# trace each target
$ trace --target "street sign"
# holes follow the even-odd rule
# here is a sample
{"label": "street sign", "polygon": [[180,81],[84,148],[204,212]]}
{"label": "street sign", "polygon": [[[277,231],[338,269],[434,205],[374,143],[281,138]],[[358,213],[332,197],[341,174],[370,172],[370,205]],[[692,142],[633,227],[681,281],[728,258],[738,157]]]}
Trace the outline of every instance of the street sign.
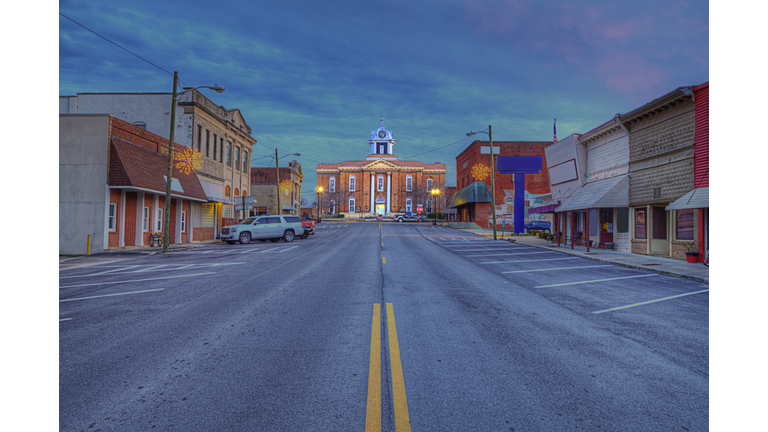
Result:
{"label": "street sign", "polygon": [[421,213],[423,210],[424,209],[420,206],[418,206],[417,209],[417,213]]}
{"label": "street sign", "polygon": [[[235,204],[235,208],[234,206],[235,211],[242,211],[243,209],[243,205],[241,204]],[[246,204],[246,206],[245,210],[251,210],[253,209],[253,205],[251,204]]]}

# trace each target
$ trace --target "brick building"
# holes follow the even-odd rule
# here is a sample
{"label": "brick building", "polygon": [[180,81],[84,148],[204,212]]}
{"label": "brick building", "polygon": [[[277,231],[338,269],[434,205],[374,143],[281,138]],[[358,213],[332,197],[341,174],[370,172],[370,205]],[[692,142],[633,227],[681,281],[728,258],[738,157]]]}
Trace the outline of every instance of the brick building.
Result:
{"label": "brick building", "polygon": [[[168,140],[107,114],[64,115],[59,118],[59,253],[79,255],[88,253],[87,237],[91,238],[91,253],[119,247],[149,245],[151,233],[163,233],[168,164]],[[207,201],[203,188],[194,172],[184,170],[180,167],[174,167],[172,177],[169,230],[169,243],[187,243],[212,238],[202,225],[202,204]],[[185,148],[176,143],[174,151],[180,152]]]}
{"label": "brick building", "polygon": [[277,211],[277,175],[276,168],[272,167],[251,168],[251,194],[254,199],[253,209],[250,215],[271,214],[286,214],[301,215],[301,187],[303,179],[303,171],[298,161],[294,160],[285,167],[279,168],[280,192],[280,203],[281,211]]}
{"label": "brick building", "polygon": [[[491,197],[490,159],[491,155],[490,142],[476,140],[456,157],[457,171],[457,190],[449,207],[457,208],[457,221],[472,222],[484,228],[491,228],[491,202],[472,201],[472,196],[486,196],[486,190]],[[497,228],[502,228],[502,221],[506,229],[513,230],[514,216],[514,175],[500,174],[498,170],[497,158],[494,162],[495,171],[494,175],[495,179],[496,213]],[[499,156],[541,156],[545,168],[546,164],[545,148],[553,142],[493,141],[494,155]],[[547,199],[550,193],[549,177],[546,169],[538,174],[525,174],[526,208],[537,206],[539,201]],[[530,213],[526,212],[526,222],[536,220],[551,222],[551,215],[544,213]],[[473,185],[480,181],[482,185]]]}
{"label": "brick building", "polygon": [[443,190],[445,186],[446,165],[438,162],[431,164],[414,161],[400,161],[394,154],[395,139],[391,130],[386,129],[382,116],[379,128],[371,132],[371,138],[367,141],[371,152],[363,161],[349,161],[333,164],[319,164],[316,170],[318,177],[318,185],[324,189],[318,196],[322,214],[355,214],[355,216],[392,215],[397,212],[416,211],[417,206],[422,205],[425,212],[439,211],[443,210],[442,195],[433,207],[433,198],[429,191],[435,188]]}
{"label": "brick building", "polygon": [[[217,105],[197,90],[191,90],[178,93],[174,135],[175,142],[200,153],[200,167],[195,169],[208,201],[203,206],[203,224],[207,236],[213,238],[223,225],[223,220],[236,217],[233,206],[235,198],[248,195],[250,187],[250,164],[252,147],[257,141],[251,137],[251,129],[245,121],[239,109],[228,109]],[[79,93],[75,96],[60,96],[59,101],[59,114],[93,114],[106,113],[153,133],[168,140],[170,136],[172,93]]]}

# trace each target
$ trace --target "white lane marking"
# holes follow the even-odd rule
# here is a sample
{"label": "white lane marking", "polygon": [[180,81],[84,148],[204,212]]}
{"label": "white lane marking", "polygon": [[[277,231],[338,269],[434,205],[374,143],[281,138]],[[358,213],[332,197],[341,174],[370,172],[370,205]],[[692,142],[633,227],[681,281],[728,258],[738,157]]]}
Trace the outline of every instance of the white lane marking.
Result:
{"label": "white lane marking", "polygon": [[547,259],[527,260],[507,261],[485,262],[479,264],[503,264],[512,263],[533,262],[548,261],[563,260],[574,259],[578,259],[581,257],[570,257],[566,258],[561,258]]}
{"label": "white lane marking", "polygon": [[288,250],[298,247],[299,246],[292,246],[294,247],[290,247],[286,249],[282,250],[279,252],[277,253],[282,253]]}
{"label": "white lane marking", "polygon": [[114,272],[119,271],[123,269],[129,269],[139,267],[138,265],[130,265],[132,266],[122,267],[117,269],[105,271],[103,272],[94,274],[94,276],[97,275],[102,275]]}
{"label": "white lane marking", "polygon": [[98,283],[85,284],[65,286],[61,286],[60,289],[67,288],[87,286],[94,286],[112,284],[125,283],[138,282],[149,281],[153,281],[163,279],[167,279],[187,277],[198,276],[203,275],[214,274],[217,272],[207,272],[203,273],[186,275],[171,276],[165,277],[159,277],[147,279],[138,280],[120,281],[102,282]]}
{"label": "white lane marking", "polygon": [[161,291],[165,289],[153,289],[151,290],[147,290],[130,292],[111,294],[95,296],[76,298],[70,299],[60,300],[60,302],[67,302],[72,301],[92,299],[105,297],[118,296],[133,294],[139,293],[143,293],[157,291]]}
{"label": "white lane marking", "polygon": [[513,252],[515,253],[509,252],[499,252],[491,254],[480,254],[468,255],[464,255],[464,257],[474,257],[489,256],[512,255],[526,255],[541,254],[550,253],[553,251],[543,251],[541,252]]}
{"label": "white lane marking", "polygon": [[[123,267],[110,271],[108,275],[110,276],[115,275],[150,272],[166,271],[170,271],[186,269],[192,267],[197,267],[201,268],[210,267],[246,264],[243,262],[230,262],[226,263],[200,264],[189,264],[174,268],[172,267],[157,269],[161,267],[169,265],[156,266],[152,266],[148,269],[128,271],[117,273],[121,270],[130,270],[138,266]],[[105,272],[92,274],[72,276],[63,276],[58,279],[80,278],[105,275]]]}
{"label": "white lane marking", "polygon": [[654,273],[652,274],[648,274],[631,276],[605,279],[585,281],[573,282],[541,286],[537,286],[534,288],[543,288],[563,286],[571,285],[592,283],[608,281],[628,279],[635,278],[655,276],[659,276],[659,274]]}
{"label": "white lane marking", "polygon": [[66,318],[64,319],[59,319],[59,322],[72,320],[72,318]]}
{"label": "white lane marking", "polygon": [[162,265],[159,265],[151,267],[145,268],[147,269],[142,269],[134,271],[131,273],[136,273],[153,271],[156,269],[169,266],[166,264]]}
{"label": "white lane marking", "polygon": [[707,289],[703,290],[676,295],[647,301],[628,305],[613,308],[597,311],[591,313],[597,314],[614,311],[648,304],[683,297],[710,291]]}
{"label": "white lane marking", "polygon": [[501,272],[502,273],[518,273],[533,272],[550,271],[555,270],[578,269],[585,268],[608,267],[612,267],[612,265],[595,265],[591,266],[578,266],[574,267],[556,268],[541,269],[529,270],[511,271]]}

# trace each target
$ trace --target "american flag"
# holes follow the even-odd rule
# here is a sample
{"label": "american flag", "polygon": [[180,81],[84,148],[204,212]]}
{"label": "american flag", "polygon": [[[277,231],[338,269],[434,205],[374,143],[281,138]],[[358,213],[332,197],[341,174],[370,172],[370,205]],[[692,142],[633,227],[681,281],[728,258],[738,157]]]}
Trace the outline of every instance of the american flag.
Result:
{"label": "american flag", "polygon": [[556,126],[556,119],[554,119],[554,143],[557,143]]}

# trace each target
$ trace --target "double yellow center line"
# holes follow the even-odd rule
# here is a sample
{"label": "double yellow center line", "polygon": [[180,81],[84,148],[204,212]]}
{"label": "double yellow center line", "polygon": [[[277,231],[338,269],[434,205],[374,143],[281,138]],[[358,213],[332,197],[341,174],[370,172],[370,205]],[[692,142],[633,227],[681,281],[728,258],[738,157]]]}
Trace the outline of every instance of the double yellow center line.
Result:
{"label": "double yellow center line", "polygon": [[[381,317],[380,304],[375,303],[373,309],[368,392],[366,418],[366,432],[381,431]],[[393,307],[392,303],[386,303],[387,329],[390,354],[390,362],[392,382],[393,406],[395,421],[395,430],[402,432],[411,430],[407,404],[403,371],[401,362],[399,345],[397,337]]]}

